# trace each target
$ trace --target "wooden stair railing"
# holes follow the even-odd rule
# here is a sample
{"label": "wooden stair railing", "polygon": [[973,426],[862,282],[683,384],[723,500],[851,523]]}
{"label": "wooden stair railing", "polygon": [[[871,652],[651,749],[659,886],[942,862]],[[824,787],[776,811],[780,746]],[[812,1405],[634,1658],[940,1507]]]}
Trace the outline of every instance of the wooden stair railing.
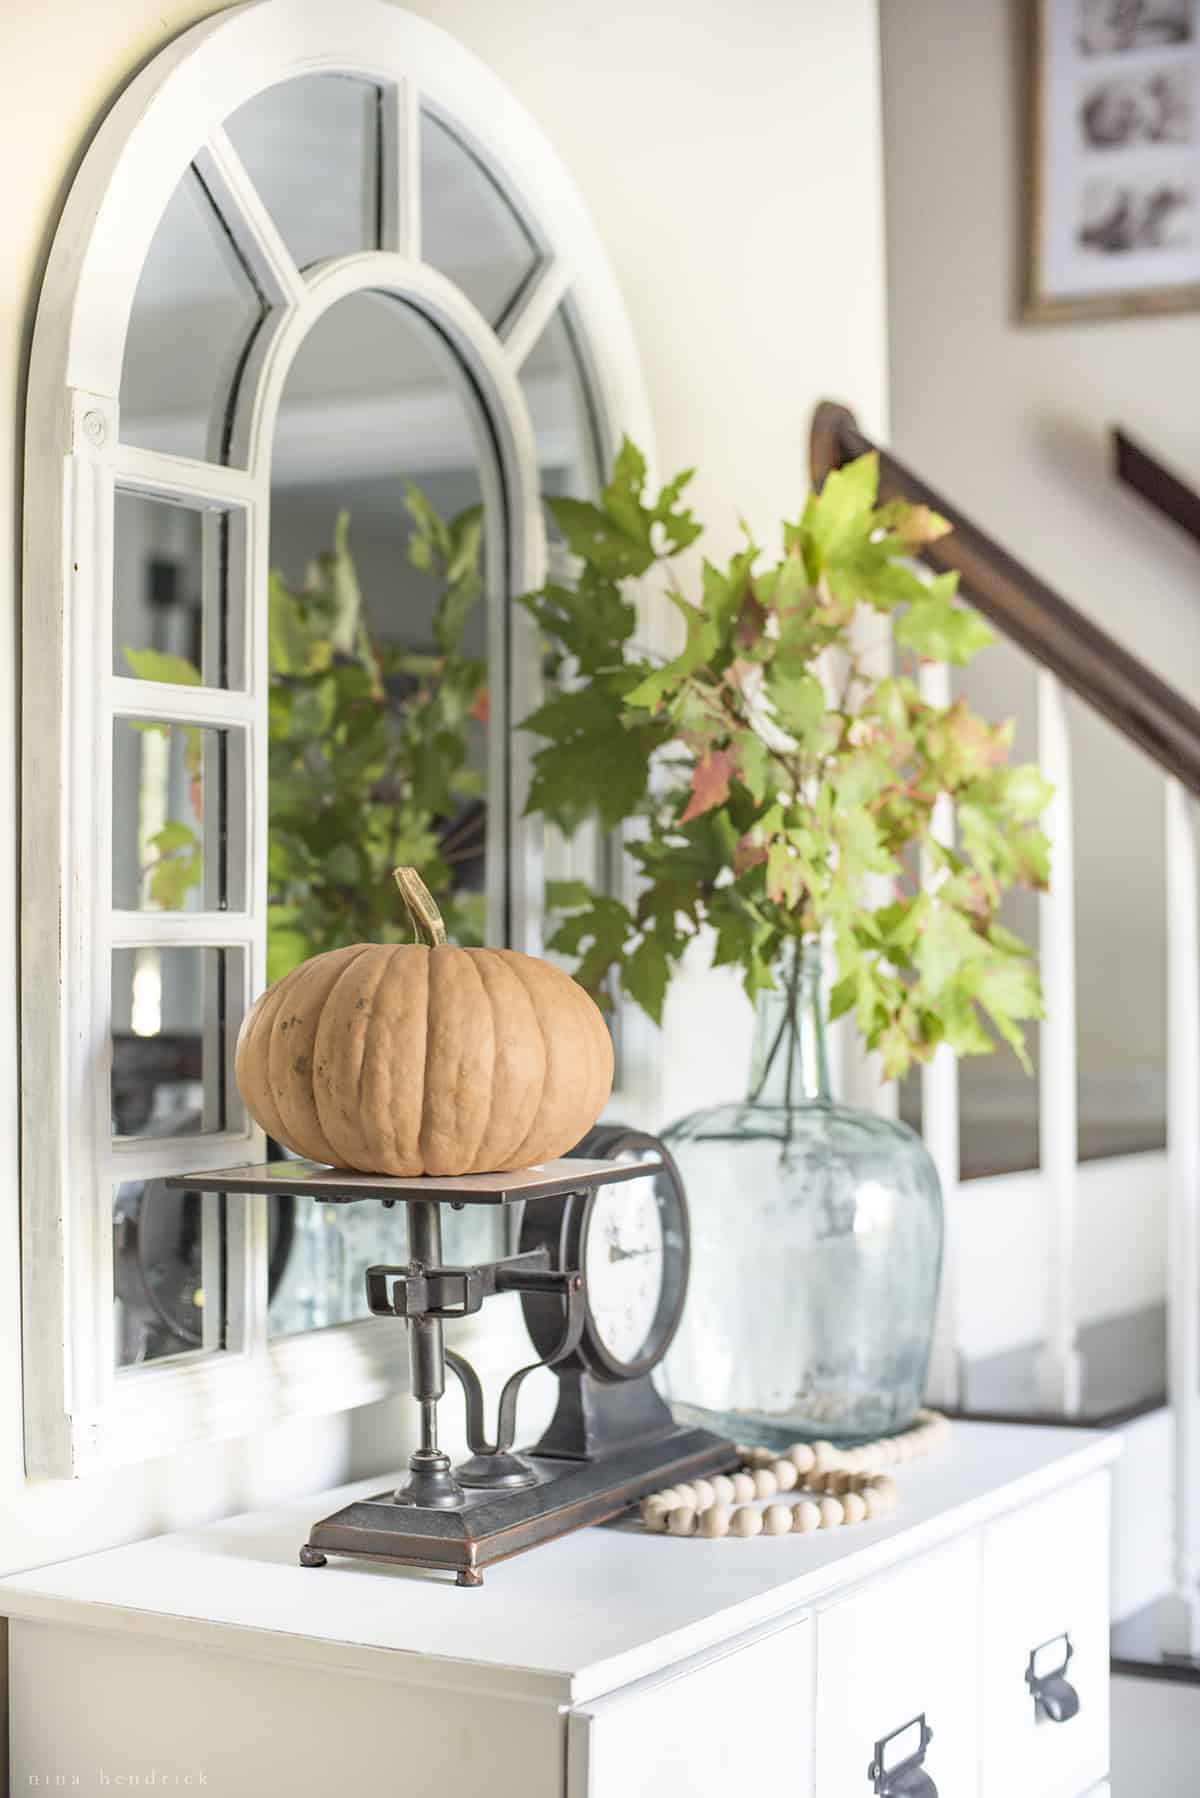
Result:
{"label": "wooden stair railing", "polygon": [[1151,506],[1200,545],[1200,495],[1118,427],[1112,431],[1113,467],[1118,479],[1137,493]]}
{"label": "wooden stair railing", "polygon": [[957,569],[971,603],[1021,648],[1107,719],[1193,794],[1200,794],[1200,711],[1116,640],[972,522],[886,450],[865,437],[848,407],[824,401],[814,415],[810,441],[811,476],[818,488],[833,469],[871,450],[879,454],[881,500],[900,498],[930,507],[949,521],[953,531],[927,548],[923,559],[938,572]]}
{"label": "wooden stair railing", "polygon": [[[1040,1408],[1048,1420],[1080,1416],[1083,1378],[1074,1295],[1078,1145],[1076,1042],[1074,862],[1070,745],[1063,689],[1074,692],[1156,763],[1165,777],[1167,1023],[1168,1391],[1173,1414],[1173,1588],[1164,1608],[1165,1648],[1200,1660],[1200,875],[1193,800],[1200,792],[1200,710],[862,431],[847,407],[825,401],[814,414],[810,443],[811,477],[818,488],[831,471],[871,450],[879,453],[880,497],[927,505],[949,521],[951,532],[924,550],[924,561],[936,571],[958,570],[969,601],[1038,664],[1038,760],[1056,792],[1045,818],[1054,860],[1051,890],[1039,899],[1039,957],[1046,1007],[1039,1054],[1040,1173],[1046,1196],[1047,1306],[1038,1374]],[[958,1103],[957,1066],[944,1046],[922,1071],[922,1128],[947,1200],[947,1246],[930,1391],[953,1408],[962,1385],[957,1349],[956,1248]],[[1125,437],[1117,448],[1117,473],[1199,537],[1200,510],[1183,505],[1186,489]],[[922,667],[921,688],[934,703],[947,703],[951,687],[946,669]]]}

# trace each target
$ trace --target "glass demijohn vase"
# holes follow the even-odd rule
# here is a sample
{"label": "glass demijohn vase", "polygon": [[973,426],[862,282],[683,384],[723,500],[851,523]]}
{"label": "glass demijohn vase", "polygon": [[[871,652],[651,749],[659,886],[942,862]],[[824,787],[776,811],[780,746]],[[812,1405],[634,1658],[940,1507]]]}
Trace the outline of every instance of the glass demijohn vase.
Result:
{"label": "glass demijohn vase", "polygon": [[818,943],[796,949],[776,973],[777,987],[760,996],[750,1092],[747,1101],[696,1112],[663,1132],[686,1185],[691,1216],[692,1260],[687,1308],[666,1364],[666,1394],[678,1417],[717,1429],[741,1441],[780,1447],[803,1438],[851,1442],[903,1429],[921,1404],[932,1339],[942,1253],[942,1202],[937,1174],[923,1143],[907,1126],[873,1112],[842,1106],[830,1098]]}

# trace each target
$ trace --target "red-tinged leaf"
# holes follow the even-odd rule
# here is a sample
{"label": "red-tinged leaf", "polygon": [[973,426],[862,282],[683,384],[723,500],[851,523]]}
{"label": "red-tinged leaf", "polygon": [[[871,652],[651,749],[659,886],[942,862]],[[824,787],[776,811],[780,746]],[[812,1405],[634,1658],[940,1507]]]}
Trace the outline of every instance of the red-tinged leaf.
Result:
{"label": "red-tinged leaf", "polygon": [[679,821],[685,823],[724,803],[729,794],[730,783],[734,770],[734,755],[731,749],[707,751],[698,761],[693,771],[689,802]]}
{"label": "red-tinged leaf", "polygon": [[735,640],[740,648],[752,649],[758,646],[764,638],[767,619],[767,612],[759,601],[751,594],[744,600],[738,615],[734,632]]}
{"label": "red-tinged leaf", "polygon": [[768,853],[765,843],[756,840],[753,831],[742,837],[736,845],[734,859],[734,868],[735,878],[739,878],[750,869],[766,861]]}
{"label": "red-tinged leaf", "polygon": [[474,719],[483,724],[488,723],[490,715],[490,707],[489,690],[487,685],[481,685],[477,691],[470,709],[470,714]]}

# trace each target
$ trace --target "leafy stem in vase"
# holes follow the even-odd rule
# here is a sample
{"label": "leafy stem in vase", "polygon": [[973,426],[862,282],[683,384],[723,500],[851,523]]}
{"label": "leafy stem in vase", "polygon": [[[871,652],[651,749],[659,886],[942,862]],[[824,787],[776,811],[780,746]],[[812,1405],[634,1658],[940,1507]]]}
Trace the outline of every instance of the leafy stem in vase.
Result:
{"label": "leafy stem in vase", "polygon": [[[929,1058],[943,1041],[962,1054],[986,1053],[1003,1038],[1026,1064],[1023,1024],[1042,1014],[1039,980],[1028,948],[999,921],[1001,899],[1012,886],[1046,887],[1050,860],[1040,818],[1051,792],[1036,767],[1009,763],[1013,723],[990,724],[959,698],[942,707],[922,696],[920,663],[966,664],[993,640],[986,622],[957,598],[956,575],[928,576],[913,560],[949,527],[925,507],[878,503],[878,460],[871,454],[832,474],[795,521],[783,524],[780,551],[770,560],[750,536],[723,568],[704,560],[694,580],[675,572],[702,530],[683,501],[688,473],[649,493],[644,458],[625,441],[599,503],[548,498],[575,572],[522,598],[554,653],[562,681],[524,726],[539,738],[527,807],[569,834],[590,817],[605,831],[622,828],[640,880],[632,905],[578,881],[551,883],[552,948],[576,961],[578,979],[601,998],[617,985],[656,1020],[685,951],[702,932],[712,943],[714,964],[738,966],[748,995],[772,988],[782,951],[816,939],[830,943],[836,968],[830,1015],[851,1014],[890,1078]],[[637,645],[638,599],[655,580],[683,626],[676,655],[654,658]],[[957,842],[941,842],[942,800],[954,808]],[[894,663],[881,672],[870,630],[894,646]]]}

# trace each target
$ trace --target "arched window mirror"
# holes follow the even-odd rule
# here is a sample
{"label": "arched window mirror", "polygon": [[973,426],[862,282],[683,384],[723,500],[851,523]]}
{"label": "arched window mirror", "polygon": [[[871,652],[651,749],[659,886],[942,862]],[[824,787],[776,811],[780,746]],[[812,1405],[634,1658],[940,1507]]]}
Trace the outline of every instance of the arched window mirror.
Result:
{"label": "arched window mirror", "polygon": [[[340,1409],[384,1394],[398,1375],[393,1339],[362,1319],[361,1267],[401,1250],[389,1214],[322,1216],[315,1207],[164,1193],[165,1177],[260,1154],[231,1079],[231,1052],[246,1004],[283,962],[365,934],[364,891],[418,829],[443,858],[459,936],[538,948],[544,847],[520,818],[528,749],[513,727],[537,694],[539,650],[512,596],[540,582],[548,555],[538,491],[591,492],[620,432],[650,437],[637,361],[617,291],[581,201],[547,141],[493,75],[443,33],[386,1],[269,0],[204,21],[164,51],[131,83],[96,137],[69,197],[48,268],[35,334],[28,404],[24,637],[24,1306],[27,1460],[31,1473],[65,1475],[252,1428],[284,1413]],[[383,719],[420,737],[431,695],[446,699],[451,653],[468,672],[451,737],[428,727],[420,805],[367,735]],[[433,506],[471,578],[452,617],[421,556],[423,506]],[[600,878],[600,845],[583,843],[575,870]]]}

